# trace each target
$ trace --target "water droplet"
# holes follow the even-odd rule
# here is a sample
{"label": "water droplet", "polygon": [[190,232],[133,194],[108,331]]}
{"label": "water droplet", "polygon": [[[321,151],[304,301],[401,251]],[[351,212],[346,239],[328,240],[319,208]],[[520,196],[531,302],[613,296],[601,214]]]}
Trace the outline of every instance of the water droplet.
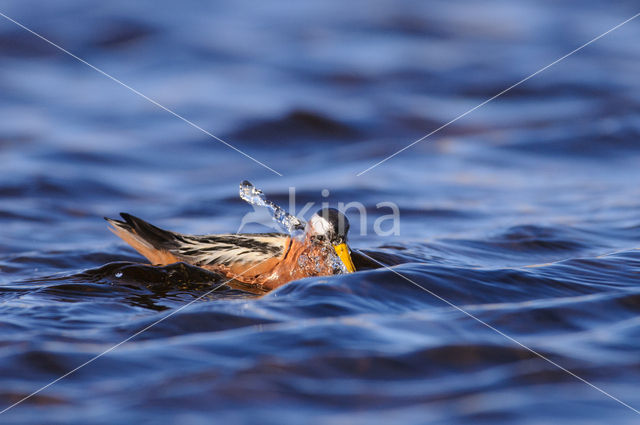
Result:
{"label": "water droplet", "polygon": [[274,220],[286,229],[290,233],[304,229],[305,223],[296,217],[288,213],[282,208],[271,202],[266,199],[262,191],[256,188],[249,181],[244,181],[240,186],[239,195],[243,200],[252,205],[266,207],[272,215]]}

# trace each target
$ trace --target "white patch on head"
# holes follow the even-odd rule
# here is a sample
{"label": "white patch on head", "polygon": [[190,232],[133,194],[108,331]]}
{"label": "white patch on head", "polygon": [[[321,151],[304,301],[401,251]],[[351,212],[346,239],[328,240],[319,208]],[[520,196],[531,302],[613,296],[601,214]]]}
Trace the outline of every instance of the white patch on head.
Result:
{"label": "white patch on head", "polygon": [[313,215],[309,221],[310,229],[313,234],[320,235],[324,235],[328,233],[331,228],[330,223],[324,218],[318,215]]}

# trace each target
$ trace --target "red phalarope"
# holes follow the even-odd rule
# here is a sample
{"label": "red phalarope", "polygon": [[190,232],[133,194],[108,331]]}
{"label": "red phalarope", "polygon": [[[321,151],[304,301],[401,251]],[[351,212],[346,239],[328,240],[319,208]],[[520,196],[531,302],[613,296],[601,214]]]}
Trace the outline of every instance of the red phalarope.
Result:
{"label": "red phalarope", "polygon": [[[323,276],[356,271],[346,242],[349,224],[345,215],[333,208],[322,208],[305,223],[265,199],[261,192],[246,181],[240,185],[241,197],[251,203],[258,199],[259,204],[271,208],[276,219],[288,225],[293,234],[279,233],[217,234],[213,235],[188,235],[161,229],[141,219],[126,213],[120,213],[124,221],[105,218],[112,226],[110,230],[130,245],[155,265],[165,265],[177,262],[184,262],[213,271],[247,284],[256,285],[266,290],[271,290],[293,280],[313,276]],[[250,192],[255,198],[246,198]]]}

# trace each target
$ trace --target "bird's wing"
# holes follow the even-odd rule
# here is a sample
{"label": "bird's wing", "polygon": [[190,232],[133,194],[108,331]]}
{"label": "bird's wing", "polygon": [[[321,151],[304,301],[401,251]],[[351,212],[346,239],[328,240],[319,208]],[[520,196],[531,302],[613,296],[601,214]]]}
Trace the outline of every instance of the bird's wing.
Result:
{"label": "bird's wing", "polygon": [[161,229],[141,219],[126,213],[120,213],[124,221],[107,219],[112,226],[115,233],[146,257],[154,264],[166,264],[177,261],[183,261],[200,266],[214,266],[251,265],[282,257],[287,252],[290,242],[289,236],[281,233],[200,235],[186,235]]}
{"label": "bird's wing", "polygon": [[268,260],[282,257],[288,248],[289,242],[289,235],[278,233],[266,233],[262,234],[228,234],[199,236],[185,235],[180,235],[180,244],[175,248],[169,250],[176,256],[187,259],[191,263],[202,266],[245,264],[262,263]]}

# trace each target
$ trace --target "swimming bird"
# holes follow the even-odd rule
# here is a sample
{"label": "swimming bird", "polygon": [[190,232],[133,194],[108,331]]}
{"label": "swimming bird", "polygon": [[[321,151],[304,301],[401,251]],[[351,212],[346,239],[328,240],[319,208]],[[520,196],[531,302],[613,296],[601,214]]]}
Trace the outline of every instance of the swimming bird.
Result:
{"label": "swimming bird", "polygon": [[213,271],[247,284],[254,285],[266,290],[271,290],[293,280],[311,276],[323,276],[356,271],[346,242],[349,225],[347,217],[335,208],[322,208],[312,216],[306,224],[293,216],[288,217],[295,220],[298,234],[274,233],[221,234],[209,235],[188,235],[161,229],[141,219],[126,213],[121,213],[122,221],[104,217],[111,225],[110,230],[130,245],[155,265],[165,265],[177,262],[184,262]]}

